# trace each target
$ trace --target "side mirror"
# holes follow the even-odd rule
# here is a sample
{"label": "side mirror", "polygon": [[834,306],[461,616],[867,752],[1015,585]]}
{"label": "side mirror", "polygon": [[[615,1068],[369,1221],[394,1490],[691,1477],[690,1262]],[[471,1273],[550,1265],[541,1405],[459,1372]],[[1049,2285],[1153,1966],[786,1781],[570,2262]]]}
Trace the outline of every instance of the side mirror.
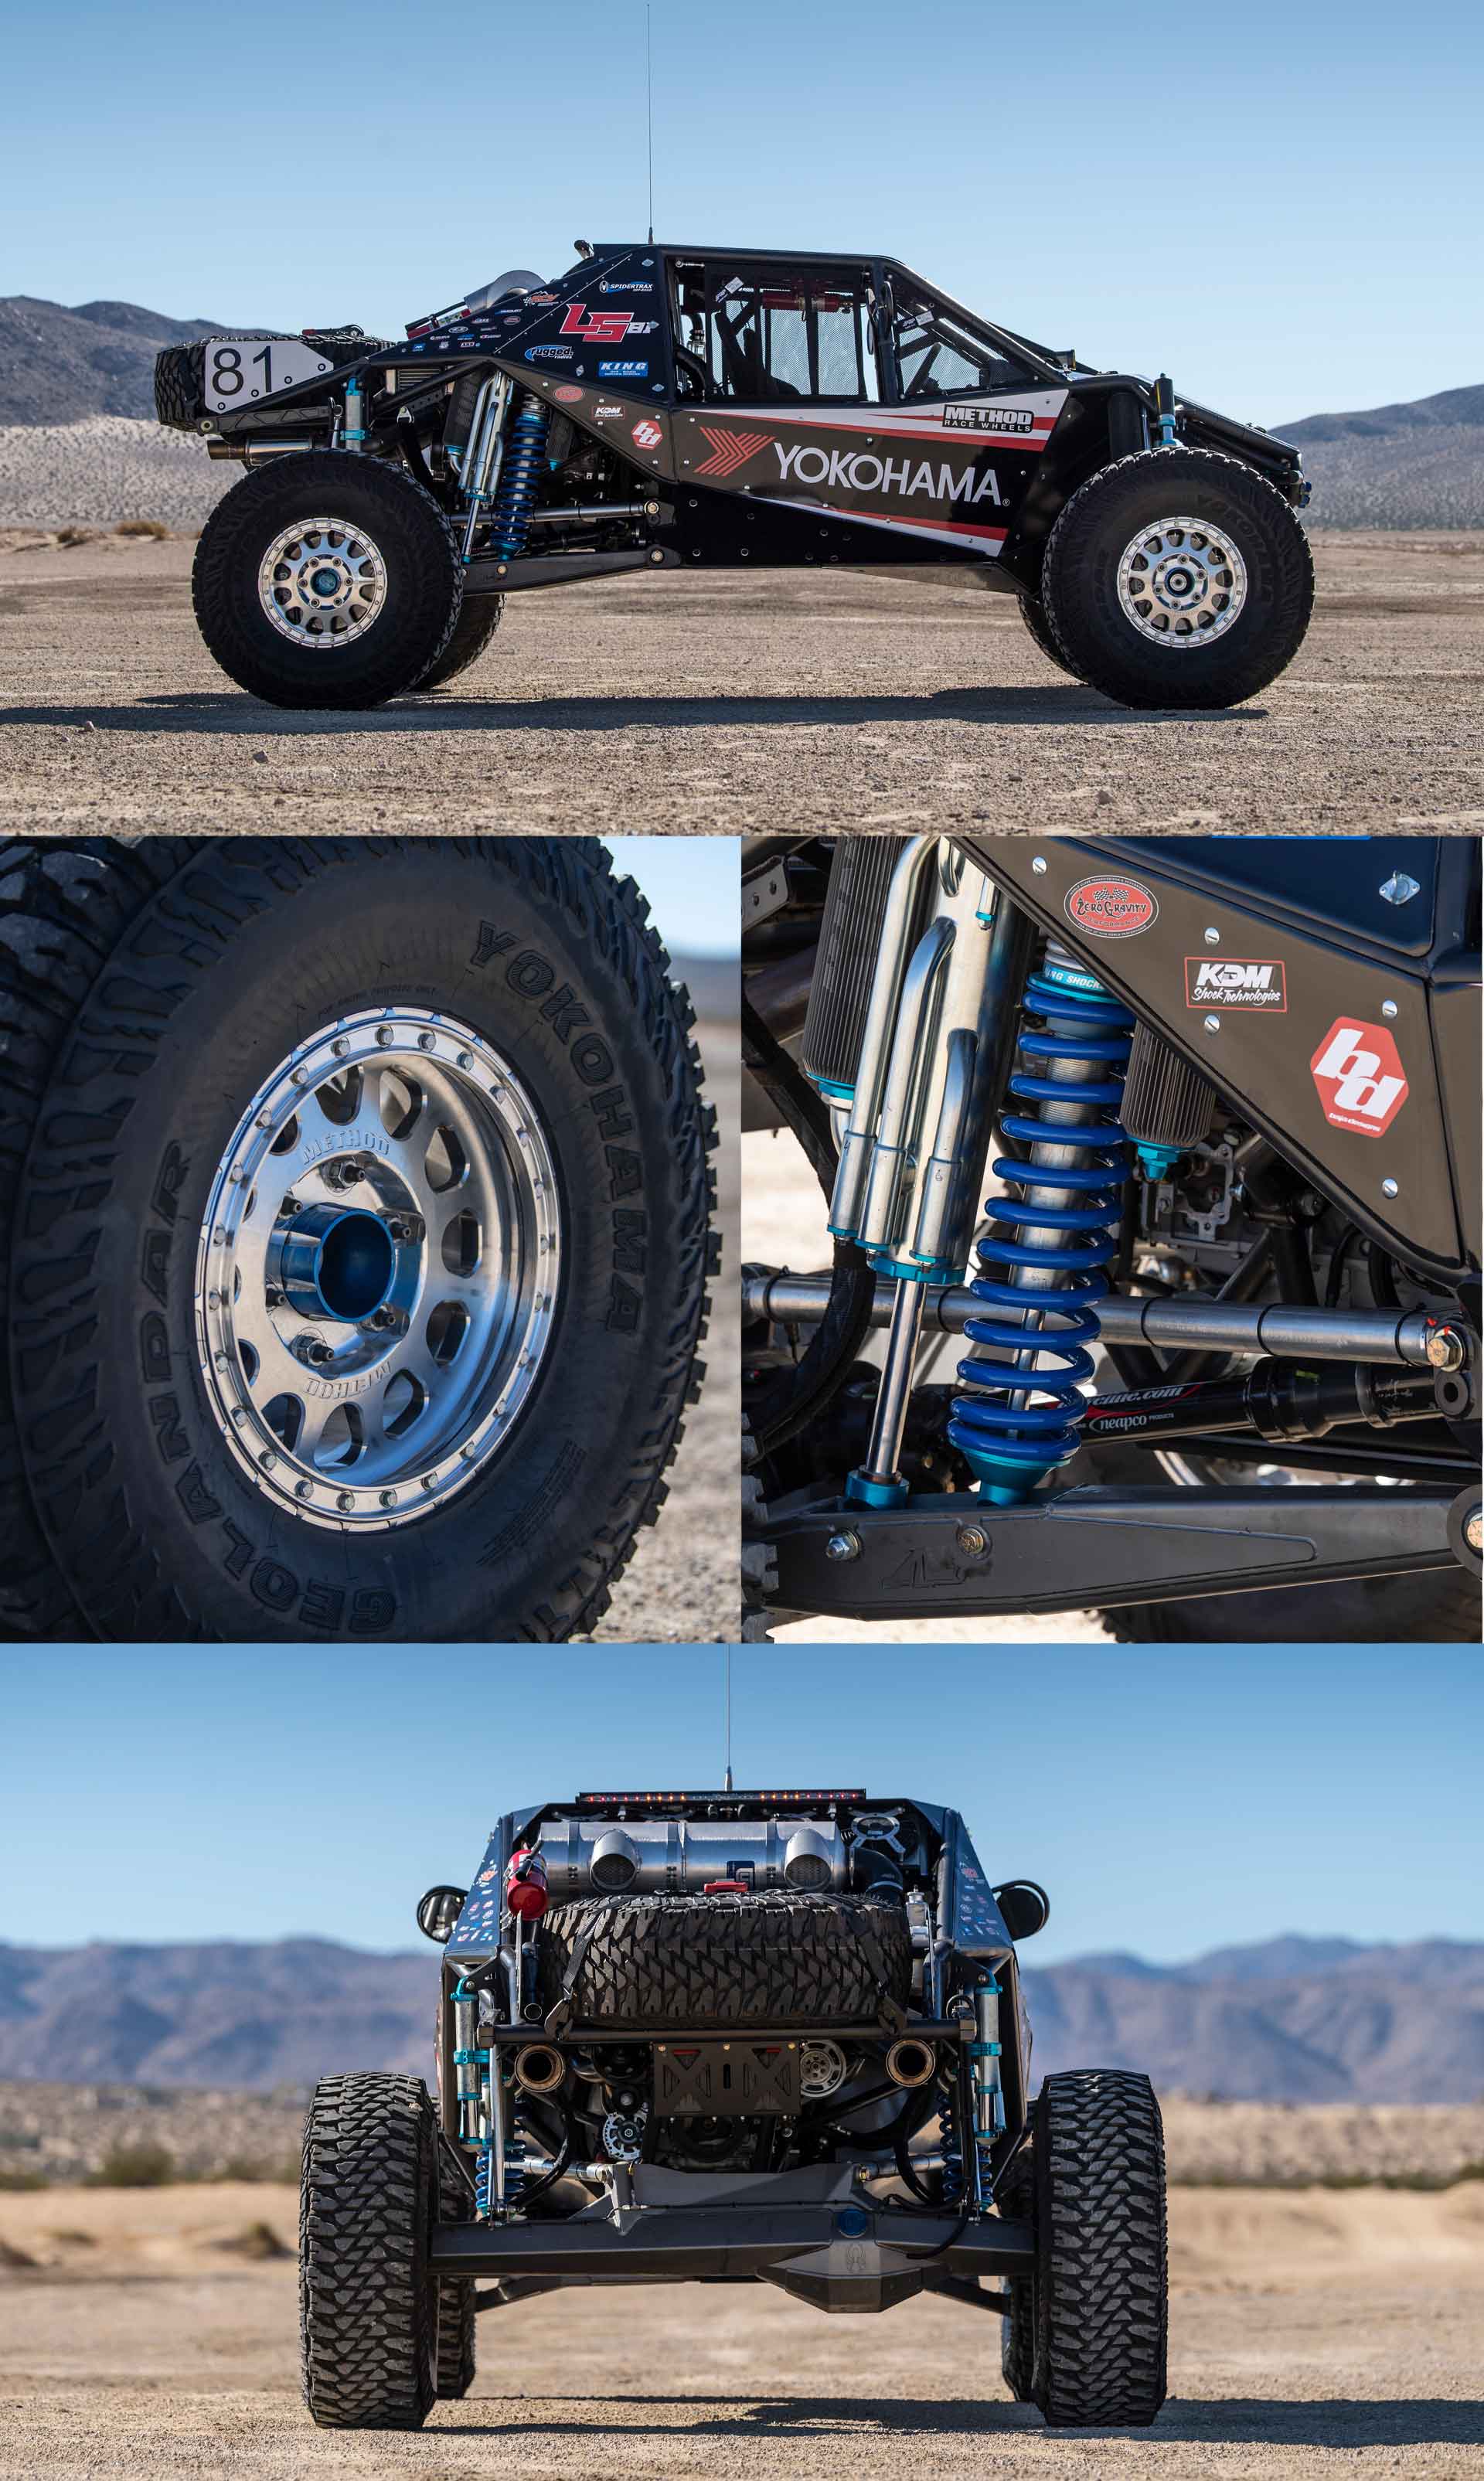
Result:
{"label": "side mirror", "polygon": [[451,1937],[466,1899],[467,1891],[453,1886],[435,1886],[427,1893],[418,1904],[416,1916],[419,1928],[426,1937],[440,1945],[446,1945]]}
{"label": "side mirror", "polygon": [[1050,1916],[1050,1898],[1043,1888],[1031,1881],[1013,1881],[995,1888],[992,1892],[1012,1941],[1017,1942],[1031,1937],[1044,1927]]}

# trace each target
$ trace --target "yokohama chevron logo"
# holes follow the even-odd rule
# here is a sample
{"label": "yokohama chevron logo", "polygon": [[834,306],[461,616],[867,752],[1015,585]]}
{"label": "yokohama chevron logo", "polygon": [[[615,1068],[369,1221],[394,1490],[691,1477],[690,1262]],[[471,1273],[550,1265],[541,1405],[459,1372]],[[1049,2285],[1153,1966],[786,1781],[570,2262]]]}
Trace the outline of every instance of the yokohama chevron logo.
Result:
{"label": "yokohama chevron logo", "polygon": [[703,424],[700,429],[713,453],[693,469],[697,477],[708,476],[720,480],[729,479],[755,455],[770,443],[770,433],[725,431]]}
{"label": "yokohama chevron logo", "polygon": [[1313,1056],[1311,1068],[1326,1121],[1334,1127],[1373,1137],[1383,1135],[1401,1110],[1410,1088],[1394,1039],[1386,1028],[1337,1019]]}

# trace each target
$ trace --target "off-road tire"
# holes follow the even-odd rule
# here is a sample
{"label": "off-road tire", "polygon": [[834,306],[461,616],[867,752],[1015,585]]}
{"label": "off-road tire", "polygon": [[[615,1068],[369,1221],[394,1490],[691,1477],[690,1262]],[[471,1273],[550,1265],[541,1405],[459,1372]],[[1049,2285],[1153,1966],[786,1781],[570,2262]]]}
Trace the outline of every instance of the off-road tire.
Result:
{"label": "off-road tire", "polygon": [[[1034,2368],[1036,2342],[1035,2291],[1033,2277],[1013,2275],[1007,2282],[1010,2303],[1009,2313],[1002,2318],[1001,2334],[1002,2374],[1015,2401],[1034,2402]],[[1035,2209],[1034,2176],[1029,2149],[1019,2154],[996,2195],[997,2204],[1010,2220],[1033,2222]]]}
{"label": "off-road tire", "polygon": [[1080,677],[1053,634],[1041,604],[1028,595],[1018,597],[1020,613],[1028,633],[1043,655],[1058,668],[1073,677]]}
{"label": "off-road tire", "polygon": [[[652,1523],[705,1366],[698,1357],[718,1245],[713,1237],[715,1113],[702,1103],[690,1001],[672,983],[643,899],[587,838],[58,839],[0,848],[0,1634],[9,1640],[387,1642],[558,1640],[595,1625],[644,1525]],[[196,1242],[215,1172],[247,1101],[308,1029],[383,995],[390,959],[400,1000],[458,1014],[511,1058],[547,1128],[562,1197],[562,1275],[551,1341],[510,1445],[445,1503],[407,1525],[360,1538],[302,1525],[270,1505],[226,1446],[199,1377],[194,1306]]]}
{"label": "off-road tire", "polygon": [[579,1940],[588,1939],[572,1990],[572,2016],[585,2023],[744,2024],[874,2021],[886,2000],[905,2005],[911,1986],[911,1938],[903,1907],[872,1897],[768,1890],[749,1896],[643,1894],[581,1900],[555,1906],[547,1916],[539,1951],[540,1995],[548,2009],[558,1998]]}
{"label": "off-road tire", "polygon": [[[336,451],[313,450],[289,456],[246,476],[216,506],[199,539],[193,571],[193,601],[203,640],[221,667],[247,692],[280,707],[357,711],[382,703],[430,675],[447,650],[459,619],[464,575],[448,522],[432,496],[400,466]],[[329,516],[363,527],[378,548],[386,568],[386,599],[362,637],[327,651],[309,652],[290,641],[264,614],[257,587],[260,561],[276,535],[296,520]]]}
{"label": "off-road tire", "polygon": [[[1137,453],[1103,468],[1073,494],[1051,530],[1040,575],[1044,615],[1066,667],[1109,697],[1135,708],[1226,708],[1255,696],[1290,663],[1307,631],[1314,599],[1314,564],[1308,539],[1291,506],[1266,478],[1236,458],[1201,449],[1180,447]],[[1120,608],[1117,591],[1117,561],[1138,528],[1180,513],[1220,525],[1240,550],[1247,571],[1247,601],[1233,625],[1209,644],[1161,647],[1142,636]]]}
{"label": "off-road tire", "polygon": [[420,692],[435,692],[472,666],[487,649],[501,624],[505,597],[498,595],[466,595],[451,639],[430,670],[410,686]]}
{"label": "off-road tire", "polygon": [[1147,2077],[1116,2071],[1083,2071],[1048,2076],[1037,2100],[1032,2139],[1036,2206],[1034,2401],[1053,2426],[1142,2427],[1153,2421],[1166,2398],[1167,2273],[1164,2151],[1159,2103]]}
{"label": "off-road tire", "polygon": [[305,2128],[300,2213],[300,2323],[302,2390],[315,2424],[326,2428],[414,2429],[421,2427],[436,2396],[438,2285],[429,2271],[429,2240],[438,2189],[437,2135],[431,2102],[420,2079],[387,2075],[354,2075],[323,2079],[312,2097]]}
{"label": "off-road tire", "polygon": [[[438,2305],[435,2389],[438,2400],[459,2400],[467,2393],[476,2373],[476,2319],[474,2280],[444,2276],[437,2279]],[[440,2224],[450,2225],[470,2221],[473,2213],[473,2193],[445,2138],[438,2150],[438,2212]]]}
{"label": "off-road tire", "polygon": [[[198,342],[164,348],[156,355],[153,379],[156,418],[163,426],[196,432],[205,422],[216,428],[216,417],[209,415],[204,399],[204,339]],[[360,361],[389,340],[355,335],[316,333],[313,349],[337,369]],[[305,421],[323,413],[327,423],[331,401],[302,400],[295,405],[295,420]],[[299,336],[282,336],[276,331],[232,331],[247,341],[300,342]]]}

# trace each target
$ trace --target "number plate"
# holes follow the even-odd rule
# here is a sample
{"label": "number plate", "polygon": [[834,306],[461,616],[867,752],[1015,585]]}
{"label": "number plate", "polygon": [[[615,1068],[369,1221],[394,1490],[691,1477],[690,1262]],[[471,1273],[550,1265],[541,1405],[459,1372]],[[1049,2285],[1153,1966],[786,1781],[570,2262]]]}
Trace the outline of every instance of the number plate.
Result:
{"label": "number plate", "polygon": [[330,372],[333,364],[299,339],[213,337],[205,342],[203,361],[203,392],[206,407],[213,412],[230,412],[247,407],[269,397]]}

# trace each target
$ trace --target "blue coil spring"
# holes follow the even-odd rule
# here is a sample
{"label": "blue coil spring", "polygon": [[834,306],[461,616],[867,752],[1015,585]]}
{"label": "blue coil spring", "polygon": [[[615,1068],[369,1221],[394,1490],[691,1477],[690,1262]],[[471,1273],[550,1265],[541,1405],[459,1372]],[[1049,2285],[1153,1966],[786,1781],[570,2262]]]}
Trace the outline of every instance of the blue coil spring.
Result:
{"label": "blue coil spring", "polygon": [[[1022,1149],[1050,1142],[1085,1159],[1063,1166],[1029,1164],[1022,1155],[995,1160],[992,1170],[1011,1190],[985,1205],[998,1229],[977,1245],[980,1272],[969,1289],[990,1308],[1016,1315],[969,1319],[963,1331],[970,1344],[1013,1351],[1032,1347],[1056,1365],[1022,1374],[1006,1371],[1002,1362],[972,1352],[957,1366],[957,1378],[973,1393],[953,1398],[948,1433],[993,1497],[1014,1500],[1076,1453],[1082,1404],[1080,1386],[1095,1370],[1088,1347],[1101,1332],[1095,1306],[1110,1290],[1105,1268],[1114,1255],[1130,1143],[1117,1119],[1134,1019],[1081,968],[1049,966],[1027,979],[1017,1065],[1009,1080],[1010,1096],[1037,1105],[1076,1102],[1096,1108],[1096,1119],[1079,1127],[1051,1124],[1038,1112],[1002,1111],[999,1134]],[[1103,1078],[1072,1080],[1055,1072],[1071,1062],[1106,1069]],[[1025,1203],[1025,1191],[1061,1191],[1068,1203]],[[1028,1272],[1055,1277],[1055,1290],[1028,1290],[1023,1277]],[[1060,1243],[1018,1237],[1030,1229],[1066,1235]],[[1054,1328],[1027,1327],[1032,1310],[1056,1319]]]}
{"label": "blue coil spring", "polygon": [[500,557],[516,558],[526,546],[550,420],[549,408],[526,393],[511,419],[491,521],[491,546]]}

